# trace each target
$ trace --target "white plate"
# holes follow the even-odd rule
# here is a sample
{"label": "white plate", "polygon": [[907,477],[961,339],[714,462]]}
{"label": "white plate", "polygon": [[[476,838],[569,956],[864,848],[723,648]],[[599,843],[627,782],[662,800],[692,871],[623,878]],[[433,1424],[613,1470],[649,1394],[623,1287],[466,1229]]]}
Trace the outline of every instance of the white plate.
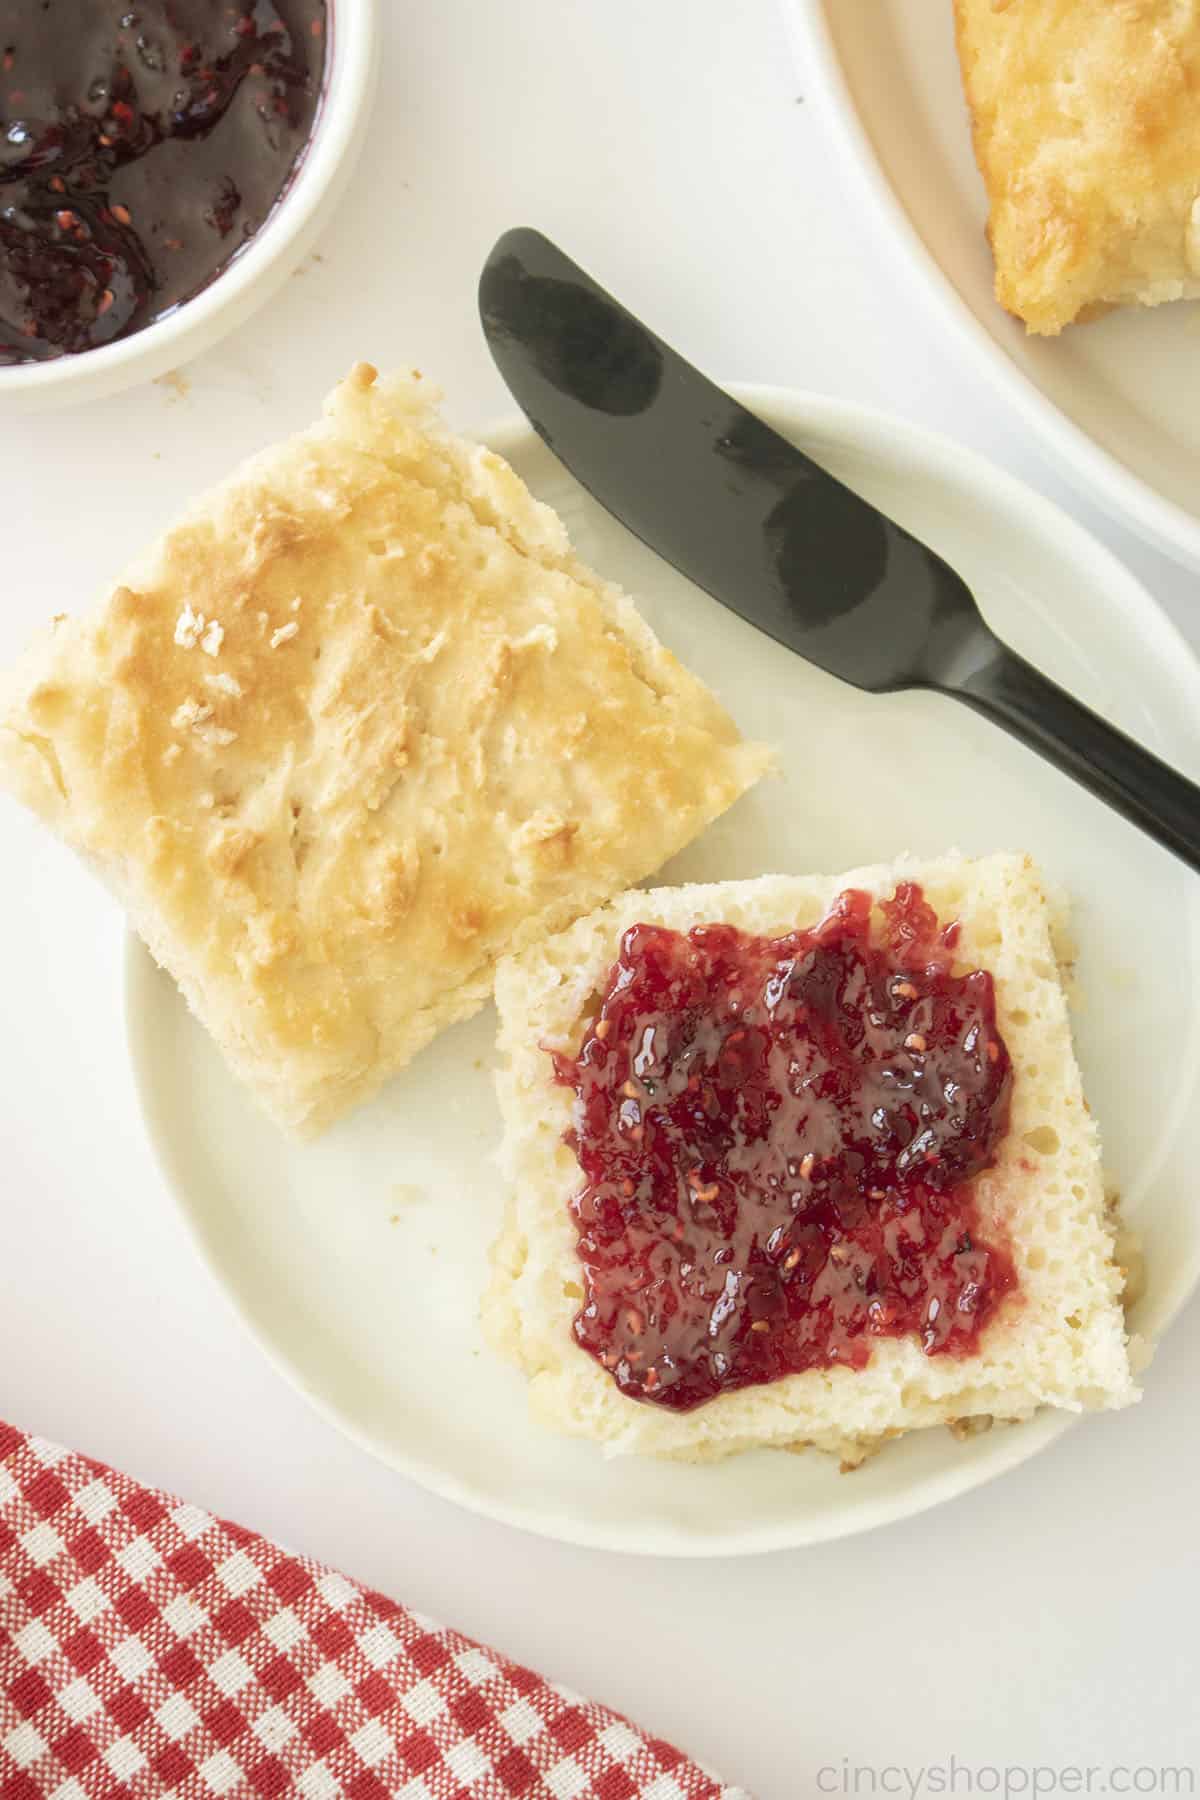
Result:
{"label": "white plate", "polygon": [[984,235],[986,199],[973,157],[955,50],[950,0],[784,0],[803,80],[821,89],[839,145],[861,177],[865,196],[903,248],[930,304],[1041,437],[1055,460],[1093,502],[1120,514],[1142,535],[1176,557],[1200,566],[1200,417],[1195,386],[1200,354],[1200,311],[1191,303],[1120,311],[1051,339],[1033,338],[1000,308],[993,295],[993,266]]}
{"label": "white plate", "polygon": [[[529,1422],[522,1378],[482,1345],[476,1309],[502,1199],[492,1159],[499,1123],[491,1086],[493,1013],[447,1032],[368,1107],[309,1147],[294,1147],[257,1114],[167,980],[135,942],[128,957],[128,1030],[147,1118],[165,1170],[208,1262],[266,1353],[329,1419],[388,1463],[441,1494],[496,1517],[563,1540],[634,1551],[692,1554],[741,1552],[802,1544],[877,1525],[968,1489],[1050,1443],[1067,1421],[1053,1414],[958,1445],[942,1430],[909,1436],[847,1478],[825,1457],[754,1453],[711,1468],[602,1457],[590,1444],[553,1436]],[[635,541],[579,489],[527,428],[515,424],[488,438],[566,518],[582,554],[637,595],[654,627],[724,698],[745,727],[780,747],[785,774],[754,793],[665,871],[666,881],[847,868],[900,853],[1028,847],[1076,896],[1085,1005],[1078,1034],[1089,1094],[1104,1126],[1109,1166],[1146,1238],[1151,1283],[1135,1324],[1155,1335],[1184,1300],[1200,1271],[1200,1234],[1187,1124],[1197,1118],[1199,885],[1179,865],[1035,757],[954,701],[922,693],[869,698],[810,668],[710,600]],[[968,578],[991,619],[1018,649],[1133,732],[1197,773],[1200,673],[1191,654],[1131,575],[1056,508],[956,445],[846,403],[756,388],[746,396],[767,418],[942,551]]]}

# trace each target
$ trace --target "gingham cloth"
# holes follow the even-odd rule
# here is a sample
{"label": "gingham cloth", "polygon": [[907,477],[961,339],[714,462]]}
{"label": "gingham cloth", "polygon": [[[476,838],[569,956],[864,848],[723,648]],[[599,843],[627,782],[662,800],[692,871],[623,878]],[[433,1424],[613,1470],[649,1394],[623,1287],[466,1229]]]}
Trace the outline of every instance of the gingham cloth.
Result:
{"label": "gingham cloth", "polygon": [[748,1800],[664,1742],[499,1655],[304,1557],[96,1462],[0,1423],[0,1800],[110,1800],[153,1797],[335,1800]]}

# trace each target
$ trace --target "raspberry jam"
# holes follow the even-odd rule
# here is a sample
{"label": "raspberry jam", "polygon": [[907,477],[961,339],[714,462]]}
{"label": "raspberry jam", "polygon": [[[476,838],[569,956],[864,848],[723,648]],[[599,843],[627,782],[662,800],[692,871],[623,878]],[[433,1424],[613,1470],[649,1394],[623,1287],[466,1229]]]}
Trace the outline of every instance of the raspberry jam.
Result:
{"label": "raspberry jam", "polygon": [[555,1054],[557,1080],[575,1090],[574,1124],[568,1135],[585,1179],[573,1202],[585,1291],[574,1334],[630,1397],[683,1411],[726,1391],[812,1368],[866,1365],[876,1338],[914,1335],[928,1354],[966,1355],[1017,1276],[1004,1242],[982,1235],[971,1179],[991,1164],[1008,1122],[1012,1066],[997,1028],[992,975],[952,972],[957,926],[944,930],[918,887],[904,883],[879,908],[882,926],[873,933],[871,897],[847,890],[815,928],[768,940],[725,925],[702,925],[685,934],[639,923],[625,933],[594,1024],[575,1059]]}
{"label": "raspberry jam", "polygon": [[208,284],[261,226],[282,194],[314,124],[325,53],[326,0],[0,0],[0,365],[41,360],[95,348],[145,326]]}

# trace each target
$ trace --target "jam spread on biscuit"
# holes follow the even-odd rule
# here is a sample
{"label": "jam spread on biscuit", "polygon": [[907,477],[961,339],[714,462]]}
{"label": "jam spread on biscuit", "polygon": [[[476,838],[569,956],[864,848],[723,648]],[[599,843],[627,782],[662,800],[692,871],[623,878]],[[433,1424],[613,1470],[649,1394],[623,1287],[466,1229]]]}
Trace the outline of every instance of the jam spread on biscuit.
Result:
{"label": "jam spread on biscuit", "polygon": [[971,1181],[991,1164],[1008,1122],[1012,1065],[997,1027],[993,979],[987,971],[954,972],[955,925],[943,929],[918,886],[902,883],[878,911],[867,893],[847,890],[815,928],[766,939],[721,923],[679,932],[639,923],[625,933],[595,1021],[574,1058],[555,1053],[556,1078],[576,1092],[569,1140],[585,1179],[572,1203],[584,1280],[574,1334],[628,1396],[682,1412],[725,1392],[812,1368],[863,1367],[878,1338],[913,1335],[927,1354],[967,1355],[1017,1276],[1001,1233],[981,1221]]}
{"label": "jam spread on biscuit", "polygon": [[286,188],[315,122],[325,52],[326,0],[50,0],[0,0],[0,365],[43,360],[100,346],[144,327],[207,285],[262,225]]}

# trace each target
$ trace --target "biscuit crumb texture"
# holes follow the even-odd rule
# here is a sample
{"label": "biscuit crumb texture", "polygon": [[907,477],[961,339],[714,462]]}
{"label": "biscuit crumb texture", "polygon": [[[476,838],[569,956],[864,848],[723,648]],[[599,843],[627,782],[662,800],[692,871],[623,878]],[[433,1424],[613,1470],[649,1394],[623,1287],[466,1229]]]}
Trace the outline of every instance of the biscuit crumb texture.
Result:
{"label": "biscuit crumb texture", "polygon": [[[819,1447],[851,1469],[888,1439],[914,1428],[943,1424],[964,1440],[995,1420],[1022,1420],[1047,1405],[1076,1410],[1122,1406],[1138,1397],[1130,1369],[1110,1206],[1105,1197],[1097,1128],[1084,1099],[1053,942],[1064,911],[1027,857],[1004,854],[973,860],[954,855],[926,863],[911,858],[834,877],[781,877],[626,894],[548,941],[502,963],[497,974],[507,1210],[482,1314],[490,1344],[529,1375],[533,1414],[552,1429],[594,1439],[610,1454],[639,1453],[706,1461],[757,1447]],[[572,1322],[584,1298],[570,1198],[580,1187],[580,1168],[562,1137],[570,1122],[571,1093],[554,1082],[547,1046],[574,1054],[592,1020],[623,931],[639,921],[678,929],[720,921],[756,934],[777,935],[814,925],[841,891],[852,886],[886,899],[899,881],[918,881],[942,922],[960,921],[959,962],[990,969],[996,981],[998,1022],[1015,1068],[1010,1122],[996,1165],[974,1183],[984,1229],[1007,1235],[1019,1278],[969,1357],[927,1356],[915,1338],[880,1339],[865,1369],[814,1369],[718,1396],[691,1412],[677,1413],[629,1398],[573,1339]]]}
{"label": "biscuit crumb texture", "polygon": [[1152,305],[1200,294],[1200,0],[955,0],[959,56],[978,162],[988,194],[998,301],[1037,334],[1055,335],[1069,324],[1126,304]]}
{"label": "biscuit crumb texture", "polygon": [[766,752],[745,745],[712,694],[657,641],[628,598],[577,563],[562,524],[500,457],[443,429],[431,385],[412,375],[382,381],[363,363],[331,396],[318,425],[252,459],[176,524],[84,620],[61,618],[0,686],[0,779],[90,862],[124,902],[137,930],[270,1115],[298,1133],[316,1132],[369,1096],[443,1027],[476,1011],[490,993],[496,959],[556,930],[662,864],[737,798],[767,766]]}

